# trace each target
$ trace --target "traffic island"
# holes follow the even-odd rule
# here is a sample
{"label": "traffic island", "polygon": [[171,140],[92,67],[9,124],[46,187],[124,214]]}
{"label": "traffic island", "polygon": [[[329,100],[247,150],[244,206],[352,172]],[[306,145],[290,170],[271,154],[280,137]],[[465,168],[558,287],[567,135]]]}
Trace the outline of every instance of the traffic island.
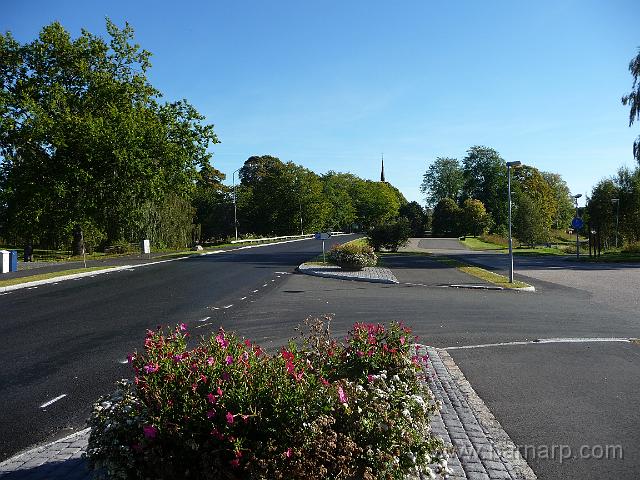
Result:
{"label": "traffic island", "polygon": [[346,280],[370,282],[375,283],[398,284],[399,282],[391,270],[384,267],[365,267],[361,270],[351,271],[353,270],[345,270],[335,265],[309,263],[305,263],[298,266],[297,271],[304,274],[321,277]]}

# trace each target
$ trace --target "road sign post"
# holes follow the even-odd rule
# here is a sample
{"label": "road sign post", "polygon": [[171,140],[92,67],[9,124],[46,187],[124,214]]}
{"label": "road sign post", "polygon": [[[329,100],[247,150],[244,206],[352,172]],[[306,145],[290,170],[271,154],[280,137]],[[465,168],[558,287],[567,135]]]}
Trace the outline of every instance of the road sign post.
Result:
{"label": "road sign post", "polygon": [[325,250],[325,240],[330,238],[331,234],[327,232],[318,232],[314,234],[314,239],[318,240],[322,240],[323,261],[323,263],[326,263]]}
{"label": "road sign post", "polygon": [[582,219],[577,216],[573,218],[571,223],[573,228],[576,230],[576,240],[577,258],[579,261],[580,254],[579,235],[579,231],[583,226],[584,224]]}

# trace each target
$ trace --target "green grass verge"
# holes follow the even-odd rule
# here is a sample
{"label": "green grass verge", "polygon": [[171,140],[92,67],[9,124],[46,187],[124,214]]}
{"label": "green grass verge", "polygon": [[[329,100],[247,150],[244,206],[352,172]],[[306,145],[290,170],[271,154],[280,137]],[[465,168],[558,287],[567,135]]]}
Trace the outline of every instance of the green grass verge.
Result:
{"label": "green grass verge", "polygon": [[[555,247],[513,247],[513,255],[526,256],[534,256],[539,255],[543,256],[552,255],[563,256],[570,255],[565,250]],[[489,251],[487,250],[498,251],[501,253],[507,253],[509,248],[499,244],[484,241],[474,237],[466,237],[465,240],[460,240],[461,243],[472,250],[479,251]]]}
{"label": "green grass verge", "polygon": [[497,244],[483,241],[478,238],[472,237],[466,237],[465,240],[459,241],[468,248],[472,250],[504,250],[507,248],[502,245]]}
{"label": "green grass verge", "polygon": [[446,257],[433,256],[433,259],[473,276],[481,279],[500,287],[513,289],[530,287],[530,285],[524,282],[516,281],[509,283],[509,279],[505,276],[489,271],[483,268],[471,265]]}
{"label": "green grass verge", "polygon": [[15,278],[4,280],[0,280],[0,287],[4,287],[9,286],[36,281],[50,279],[73,274],[89,272],[93,271],[109,269],[115,267],[90,267],[86,268],[73,269],[55,272],[51,272],[24,277]]}
{"label": "green grass verge", "polygon": [[640,262],[640,254],[636,253],[616,252],[610,252],[602,253],[599,258],[593,257],[588,257],[588,249],[586,253],[581,249],[581,254],[580,261],[591,262],[596,263],[600,262],[623,263],[631,263]]}

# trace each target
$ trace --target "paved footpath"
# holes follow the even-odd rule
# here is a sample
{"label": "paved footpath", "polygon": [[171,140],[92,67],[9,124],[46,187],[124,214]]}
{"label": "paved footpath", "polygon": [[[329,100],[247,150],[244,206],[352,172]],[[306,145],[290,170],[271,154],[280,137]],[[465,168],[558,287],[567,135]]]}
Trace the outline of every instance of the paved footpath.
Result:
{"label": "paved footpath", "polygon": [[[430,359],[428,369],[429,378],[428,385],[435,400],[442,405],[441,412],[432,419],[432,432],[444,440],[447,445],[452,445],[454,450],[449,462],[450,480],[487,480],[492,479],[531,480],[537,477],[522,458],[511,440],[475,393],[447,352],[430,347],[422,347],[422,354],[427,353]],[[0,477],[6,480],[87,480],[92,478],[83,455],[86,450],[89,433],[89,428],[55,442],[27,451],[0,464]]]}

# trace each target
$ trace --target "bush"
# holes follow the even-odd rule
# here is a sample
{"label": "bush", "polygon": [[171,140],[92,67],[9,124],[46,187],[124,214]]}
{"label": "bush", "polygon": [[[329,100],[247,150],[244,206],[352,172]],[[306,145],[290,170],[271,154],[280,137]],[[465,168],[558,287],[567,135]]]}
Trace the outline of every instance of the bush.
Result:
{"label": "bush", "polygon": [[362,242],[356,241],[339,245],[332,248],[328,256],[329,261],[337,265],[346,270],[360,270],[365,267],[370,266],[375,266],[377,263],[377,257],[374,252],[372,247]]}
{"label": "bush", "polygon": [[626,253],[639,254],[640,254],[640,241],[636,242],[625,244],[623,248],[622,247],[622,252]]}
{"label": "bush", "polygon": [[130,361],[136,374],[134,382],[122,381],[114,394],[101,398],[95,405],[89,422],[91,429],[87,457],[98,478],[125,479],[223,478],[274,479],[333,478],[356,479],[402,479],[408,474],[431,473],[429,465],[437,464],[437,471],[446,472],[446,458],[442,442],[430,434],[429,417],[438,408],[429,402],[429,393],[421,377],[427,358],[415,356],[411,331],[399,324],[390,325],[355,324],[343,344],[334,341],[319,320],[298,347],[292,342],[274,355],[268,355],[258,346],[222,330],[193,349],[186,350],[187,329],[183,324],[167,335],[161,330],[148,332],[143,352],[130,355]]}
{"label": "bush", "polygon": [[398,251],[398,248],[406,244],[411,234],[411,228],[407,219],[402,218],[394,222],[381,225],[370,230],[369,235],[369,242],[377,252],[383,249],[394,251]]}

